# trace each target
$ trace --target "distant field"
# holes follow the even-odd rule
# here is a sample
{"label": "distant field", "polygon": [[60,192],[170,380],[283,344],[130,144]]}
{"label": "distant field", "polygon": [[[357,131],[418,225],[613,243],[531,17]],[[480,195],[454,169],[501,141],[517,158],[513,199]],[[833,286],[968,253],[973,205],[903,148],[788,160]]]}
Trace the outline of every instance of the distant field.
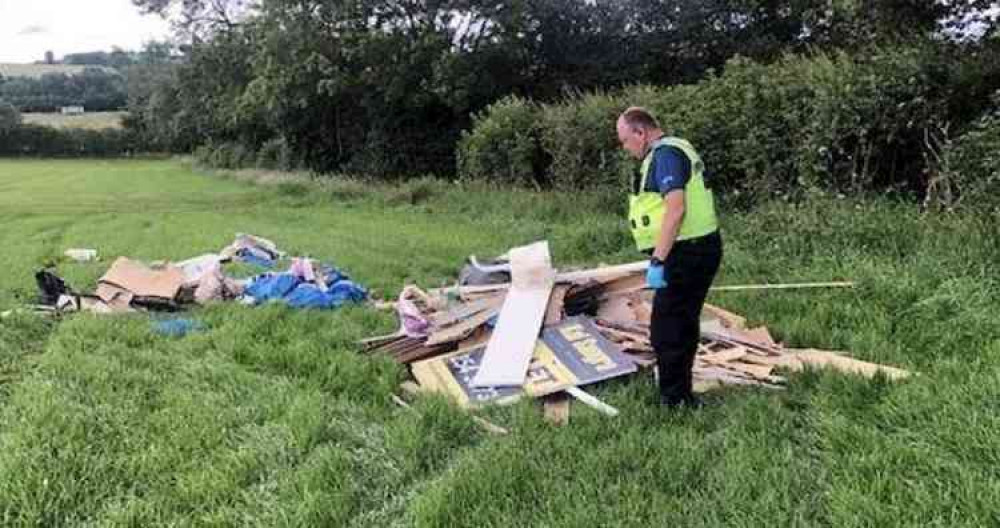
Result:
{"label": "distant field", "polygon": [[114,71],[109,68],[98,66],[68,65],[56,64],[24,64],[0,63],[0,76],[7,77],[28,77],[37,78],[50,73],[60,73],[70,75],[74,75],[82,73],[87,68],[96,68],[109,71]]}
{"label": "distant field", "polygon": [[79,115],[65,115],[58,113],[23,113],[23,122],[63,129],[88,129],[95,130],[113,128],[121,128],[121,120],[128,112],[95,112]]}

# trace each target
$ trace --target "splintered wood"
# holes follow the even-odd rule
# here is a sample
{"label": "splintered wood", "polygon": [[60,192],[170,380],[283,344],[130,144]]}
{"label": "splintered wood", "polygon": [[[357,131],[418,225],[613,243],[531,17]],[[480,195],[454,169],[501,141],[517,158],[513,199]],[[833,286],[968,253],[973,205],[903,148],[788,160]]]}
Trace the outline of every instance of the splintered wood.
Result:
{"label": "splintered wood", "polygon": [[[387,355],[410,366],[422,390],[446,393],[465,406],[515,401],[522,395],[545,399],[546,413],[555,424],[568,421],[568,395],[611,416],[617,411],[576,388],[612,377],[630,375],[638,368],[655,366],[656,355],[649,336],[653,294],[645,288],[645,262],[558,273],[552,269],[547,243],[538,243],[510,250],[512,284],[466,285],[427,291],[409,285],[406,290],[424,320],[419,335],[401,328],[399,333],[363,340],[360,348],[366,353]],[[911,375],[903,369],[857,360],[839,352],[788,348],[775,340],[766,327],[748,328],[746,318],[716,305],[706,304],[701,316],[701,336],[692,373],[696,392],[728,385],[781,389],[787,382],[786,375],[806,369],[826,368],[869,377],[882,375],[895,381]]]}

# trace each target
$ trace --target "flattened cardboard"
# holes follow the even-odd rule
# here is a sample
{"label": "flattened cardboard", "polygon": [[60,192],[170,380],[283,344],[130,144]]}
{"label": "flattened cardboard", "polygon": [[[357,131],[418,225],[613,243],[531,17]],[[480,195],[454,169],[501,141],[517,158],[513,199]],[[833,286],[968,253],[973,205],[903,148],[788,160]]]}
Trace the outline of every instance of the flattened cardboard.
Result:
{"label": "flattened cardboard", "polygon": [[181,287],[185,282],[185,275],[180,269],[169,265],[161,270],[155,270],[148,267],[143,264],[121,256],[112,265],[99,282],[111,284],[129,291],[136,296],[157,297],[168,299],[174,299]]}

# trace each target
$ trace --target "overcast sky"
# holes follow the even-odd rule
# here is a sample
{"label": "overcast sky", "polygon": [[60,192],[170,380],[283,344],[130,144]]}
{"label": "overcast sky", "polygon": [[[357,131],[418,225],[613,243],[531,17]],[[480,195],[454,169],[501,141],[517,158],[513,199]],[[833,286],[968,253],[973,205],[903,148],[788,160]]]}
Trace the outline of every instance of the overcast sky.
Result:
{"label": "overcast sky", "polygon": [[143,42],[154,39],[163,39],[169,35],[169,24],[156,16],[142,16],[129,0],[0,0],[0,62],[14,62],[21,63],[42,60],[47,49],[53,51],[57,59],[68,53],[104,50],[108,52],[113,45],[128,49],[139,49]]}

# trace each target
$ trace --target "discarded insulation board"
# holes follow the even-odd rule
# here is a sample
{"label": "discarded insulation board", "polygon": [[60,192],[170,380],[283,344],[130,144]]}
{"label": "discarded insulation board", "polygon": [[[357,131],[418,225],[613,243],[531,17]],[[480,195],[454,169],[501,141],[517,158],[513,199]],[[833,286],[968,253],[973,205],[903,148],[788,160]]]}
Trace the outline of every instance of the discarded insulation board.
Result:
{"label": "discarded insulation board", "polygon": [[523,384],[532,357],[533,347],[543,322],[554,282],[555,272],[552,267],[548,243],[544,241],[510,250],[512,286],[506,297],[493,333],[486,349],[482,363],[472,382],[475,387],[518,386]]}
{"label": "discarded insulation board", "polygon": [[612,343],[603,337],[588,319],[576,317],[566,320],[558,326],[547,328],[536,343],[523,386],[487,387],[473,387],[472,380],[481,367],[485,348],[481,346],[441,356],[412,364],[413,373],[422,387],[432,391],[448,394],[463,406],[474,406],[492,403],[501,404],[513,402],[525,394],[538,397],[564,390],[569,387],[588,384],[632,373],[638,369],[635,363]]}

